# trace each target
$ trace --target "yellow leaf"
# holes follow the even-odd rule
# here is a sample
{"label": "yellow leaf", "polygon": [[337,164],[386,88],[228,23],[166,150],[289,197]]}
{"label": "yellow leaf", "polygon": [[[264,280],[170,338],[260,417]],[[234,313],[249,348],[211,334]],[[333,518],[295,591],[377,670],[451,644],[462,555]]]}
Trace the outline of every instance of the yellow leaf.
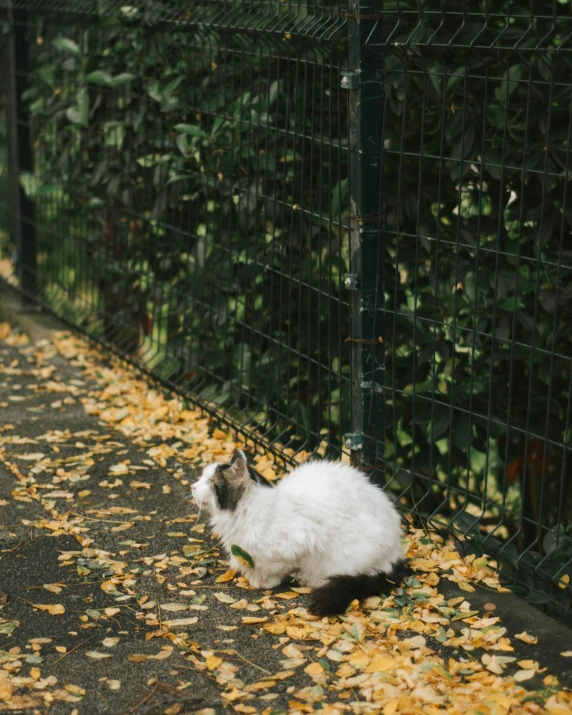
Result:
{"label": "yellow leaf", "polygon": [[119,642],[119,638],[117,637],[108,637],[102,640],[102,645],[105,647],[114,647]]}
{"label": "yellow leaf", "polygon": [[461,590],[463,590],[469,592],[473,592],[476,590],[475,589],[469,582],[460,580],[457,584]]}
{"label": "yellow leaf", "polygon": [[524,632],[523,632],[519,634],[515,634],[515,638],[529,644],[537,644],[538,640],[537,637],[529,635],[525,630]]}
{"label": "yellow leaf", "polygon": [[111,617],[115,615],[120,612],[120,608],[116,607],[108,607],[104,609],[104,613],[108,616]]}
{"label": "yellow leaf", "polygon": [[111,531],[115,533],[125,531],[129,529],[134,525],[133,522],[125,522],[123,523],[115,526],[111,528]]}
{"label": "yellow leaf", "polygon": [[163,625],[170,627],[179,627],[183,626],[192,625],[198,621],[198,617],[187,617],[189,618],[175,619],[171,620],[163,621]]}
{"label": "yellow leaf", "polygon": [[365,670],[366,673],[385,672],[394,669],[394,659],[389,653],[385,653],[374,657],[368,666]]}
{"label": "yellow leaf", "polygon": [[399,698],[394,698],[388,702],[384,707],[382,711],[383,715],[393,715],[396,713],[399,702]]}
{"label": "yellow leaf", "polygon": [[519,660],[518,663],[519,667],[523,669],[532,669],[537,670],[539,666],[538,662],[531,660]]}
{"label": "yellow leaf", "polygon": [[272,676],[273,679],[278,680],[283,680],[287,679],[291,677],[295,674],[295,672],[291,670],[287,670],[289,671],[283,671],[279,672]]}
{"label": "yellow leaf", "polygon": [[568,574],[564,574],[564,575],[560,577],[559,584],[558,584],[561,589],[564,589],[570,582],[570,577]]}
{"label": "yellow leaf", "polygon": [[221,693],[222,697],[227,700],[232,701],[242,698],[248,697],[250,693],[239,691],[235,686],[228,692]]}
{"label": "yellow leaf", "polygon": [[287,600],[293,599],[298,597],[300,595],[299,594],[292,591],[288,592],[286,592],[275,594],[273,594],[273,597],[276,598]]}
{"label": "yellow leaf", "polygon": [[55,593],[59,593],[62,591],[62,587],[57,584],[44,584],[43,587],[46,590]]}
{"label": "yellow leaf", "polygon": [[263,628],[268,632],[275,635],[282,635],[286,630],[285,624],[280,623],[269,623],[265,624]]}
{"label": "yellow leaf", "polygon": [[263,623],[267,621],[267,617],[242,617],[242,622],[246,625]]}
{"label": "yellow leaf", "polygon": [[516,672],[513,677],[517,682],[521,682],[529,679],[534,676],[536,671],[532,669],[527,669]]}
{"label": "yellow leaf", "polygon": [[215,581],[217,583],[222,583],[230,581],[232,581],[236,574],[236,572],[234,569],[230,569],[223,574],[217,577]]}
{"label": "yellow leaf", "polygon": [[180,703],[176,703],[168,707],[163,711],[163,715],[177,715],[181,710],[182,706]]}
{"label": "yellow leaf", "polygon": [[110,580],[106,580],[100,584],[100,587],[104,592],[109,593],[115,592],[117,591],[117,587],[115,583],[114,583]]}
{"label": "yellow leaf", "polygon": [[206,658],[205,663],[207,668],[212,671],[218,668],[222,664],[223,660],[222,658],[212,655]]}
{"label": "yellow leaf", "polygon": [[38,668],[34,667],[30,670],[30,675],[34,680],[38,680],[40,678],[41,674],[40,670]]}
{"label": "yellow leaf", "polygon": [[87,657],[98,660],[100,659],[104,659],[112,657],[111,654],[107,653],[103,653],[96,651],[89,651],[85,653]]}
{"label": "yellow leaf", "polygon": [[572,650],[568,650],[570,651],[565,651],[560,653],[561,656],[566,657],[572,657]]}
{"label": "yellow leaf", "polygon": [[60,615],[66,612],[63,604],[31,604],[36,608],[40,610],[49,612],[51,616],[52,615]]}
{"label": "yellow leaf", "polygon": [[310,664],[303,670],[309,675],[316,675],[321,674],[324,670],[322,666],[318,663],[314,662]]}
{"label": "yellow leaf", "polygon": [[187,605],[180,603],[163,603],[160,607],[162,611],[177,612],[187,610]]}

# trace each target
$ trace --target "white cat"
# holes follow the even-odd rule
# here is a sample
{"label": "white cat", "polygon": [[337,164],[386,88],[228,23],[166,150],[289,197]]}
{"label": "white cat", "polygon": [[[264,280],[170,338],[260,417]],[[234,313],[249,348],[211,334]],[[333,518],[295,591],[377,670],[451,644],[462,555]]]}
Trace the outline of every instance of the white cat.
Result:
{"label": "white cat", "polygon": [[228,464],[216,463],[206,466],[201,477],[191,488],[196,505],[210,512],[211,524],[229,554],[233,545],[237,545],[253,558],[254,568],[246,567],[230,555],[230,566],[243,572],[254,588],[272,589],[288,578],[294,578],[300,585],[314,587],[310,609],[316,616],[343,612],[354,598],[364,598],[396,585],[406,574],[399,514],[383,490],[371,482],[365,474],[347,464],[325,461],[309,462],[295,469],[275,486],[247,465],[245,454],[239,449]]}

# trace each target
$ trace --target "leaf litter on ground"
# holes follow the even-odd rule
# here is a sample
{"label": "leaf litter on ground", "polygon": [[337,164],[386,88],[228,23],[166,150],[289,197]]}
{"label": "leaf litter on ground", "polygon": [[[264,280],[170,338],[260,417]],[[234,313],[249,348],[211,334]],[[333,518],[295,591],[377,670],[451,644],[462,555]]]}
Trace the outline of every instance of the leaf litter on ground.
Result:
{"label": "leaf litter on ground", "polygon": [[[208,415],[144,381],[140,374],[120,361],[98,352],[76,336],[61,332],[33,347],[38,381],[51,382],[80,401],[84,411],[109,426],[110,435],[48,434],[34,438],[12,434],[9,425],[0,431],[0,456],[15,480],[13,499],[37,504],[39,511],[32,527],[57,535],[72,535],[78,543],[77,549],[59,555],[63,565],[75,565],[81,579],[101,574],[99,589],[115,599],[117,608],[89,609],[79,619],[86,628],[113,617],[129,602],[131,615],[146,626],[145,640],[168,642],[154,653],[128,655],[132,663],[167,659],[176,651],[198,672],[207,672],[225,702],[241,713],[373,713],[505,715],[511,713],[572,714],[572,695],[534,659],[516,660],[511,638],[491,602],[481,611],[471,608],[470,594],[478,583],[492,591],[503,591],[492,559],[461,555],[454,543],[429,530],[409,527],[406,538],[413,575],[394,593],[353,603],[343,617],[319,619],[310,616],[302,600],[309,589],[297,588],[281,593],[255,591],[228,564],[218,545],[194,514],[172,520],[175,528],[167,534],[175,541],[187,537],[189,543],[168,553],[150,554],[149,545],[121,535],[139,524],[138,518],[165,519],[165,514],[143,515],[132,509],[82,505],[92,491],[80,488],[95,460],[122,447],[114,435],[120,433],[147,453],[140,466],[118,459],[110,468],[101,489],[130,489],[136,492],[153,490],[153,484],[140,478],[140,472],[158,465],[186,488],[190,469],[230,455],[242,444],[234,433],[215,427]],[[19,648],[0,651],[0,702],[8,709],[22,709],[61,700],[79,704],[86,692],[78,685],[59,686],[57,679],[34,666],[26,677],[21,675],[22,655]],[[200,632],[193,631],[214,600],[228,610],[227,622],[211,627],[228,634],[247,627],[253,639],[270,639],[273,650],[280,654],[280,669],[273,673],[229,647],[201,646]],[[57,354],[81,369],[89,389],[59,383],[51,361]],[[124,549],[118,554],[101,549],[92,535],[94,523],[108,523]],[[285,466],[261,450],[253,458],[266,479],[277,480]],[[29,345],[26,337],[2,323],[0,335],[7,344],[19,349]],[[455,582],[467,595],[446,600],[437,588],[442,578]],[[142,578],[153,578],[164,594],[159,601],[144,594]],[[86,445],[81,457],[63,457],[58,446],[69,443]],[[0,618],[0,633],[10,635],[19,628],[19,621]],[[65,612],[63,604],[29,604],[56,616]],[[97,649],[84,651],[86,657],[102,661],[118,655]],[[32,445],[13,460],[7,458],[7,445]],[[99,638],[102,648],[115,648],[120,638]],[[48,490],[35,479],[46,473],[53,475]],[[536,637],[525,632],[512,637],[534,645]],[[120,680],[107,679],[108,690],[121,693]],[[160,615],[193,610],[195,615],[165,618]],[[237,554],[248,566],[253,559],[238,547]],[[519,683],[539,680],[536,690],[527,690]],[[286,697],[287,710],[275,708],[273,701]],[[56,594],[66,583],[43,585]],[[301,462],[309,455],[283,451]],[[173,488],[163,485],[162,494],[170,495]],[[42,643],[36,642],[33,653],[41,653]]]}

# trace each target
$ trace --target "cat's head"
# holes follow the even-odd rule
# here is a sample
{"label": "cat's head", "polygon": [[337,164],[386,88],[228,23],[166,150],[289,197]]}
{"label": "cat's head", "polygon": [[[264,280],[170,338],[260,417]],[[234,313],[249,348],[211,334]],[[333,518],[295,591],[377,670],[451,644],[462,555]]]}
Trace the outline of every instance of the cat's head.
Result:
{"label": "cat's head", "polygon": [[198,507],[203,508],[212,513],[219,511],[234,511],[239,503],[255,485],[269,487],[273,485],[247,464],[246,456],[242,450],[236,450],[230,462],[226,463],[213,463],[204,468],[201,478],[191,486],[193,498]]}

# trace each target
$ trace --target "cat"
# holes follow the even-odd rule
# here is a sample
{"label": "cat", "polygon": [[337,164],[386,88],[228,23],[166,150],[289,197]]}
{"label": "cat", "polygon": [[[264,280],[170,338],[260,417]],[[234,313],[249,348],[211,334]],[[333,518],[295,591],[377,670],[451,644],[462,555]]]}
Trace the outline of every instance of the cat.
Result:
{"label": "cat", "polygon": [[[328,461],[310,461],[296,468],[275,486],[249,466],[243,450],[237,450],[229,463],[215,463],[205,466],[201,478],[191,486],[195,503],[209,512],[211,525],[229,554],[231,568],[242,571],[254,588],[272,589],[293,578],[299,585],[313,587],[309,611],[319,616],[343,613],[352,600],[365,598],[400,584],[408,573],[402,541],[401,521],[398,512],[383,490],[371,482],[365,474],[350,465]],[[253,567],[243,565],[230,551],[235,544],[252,557]]]}

